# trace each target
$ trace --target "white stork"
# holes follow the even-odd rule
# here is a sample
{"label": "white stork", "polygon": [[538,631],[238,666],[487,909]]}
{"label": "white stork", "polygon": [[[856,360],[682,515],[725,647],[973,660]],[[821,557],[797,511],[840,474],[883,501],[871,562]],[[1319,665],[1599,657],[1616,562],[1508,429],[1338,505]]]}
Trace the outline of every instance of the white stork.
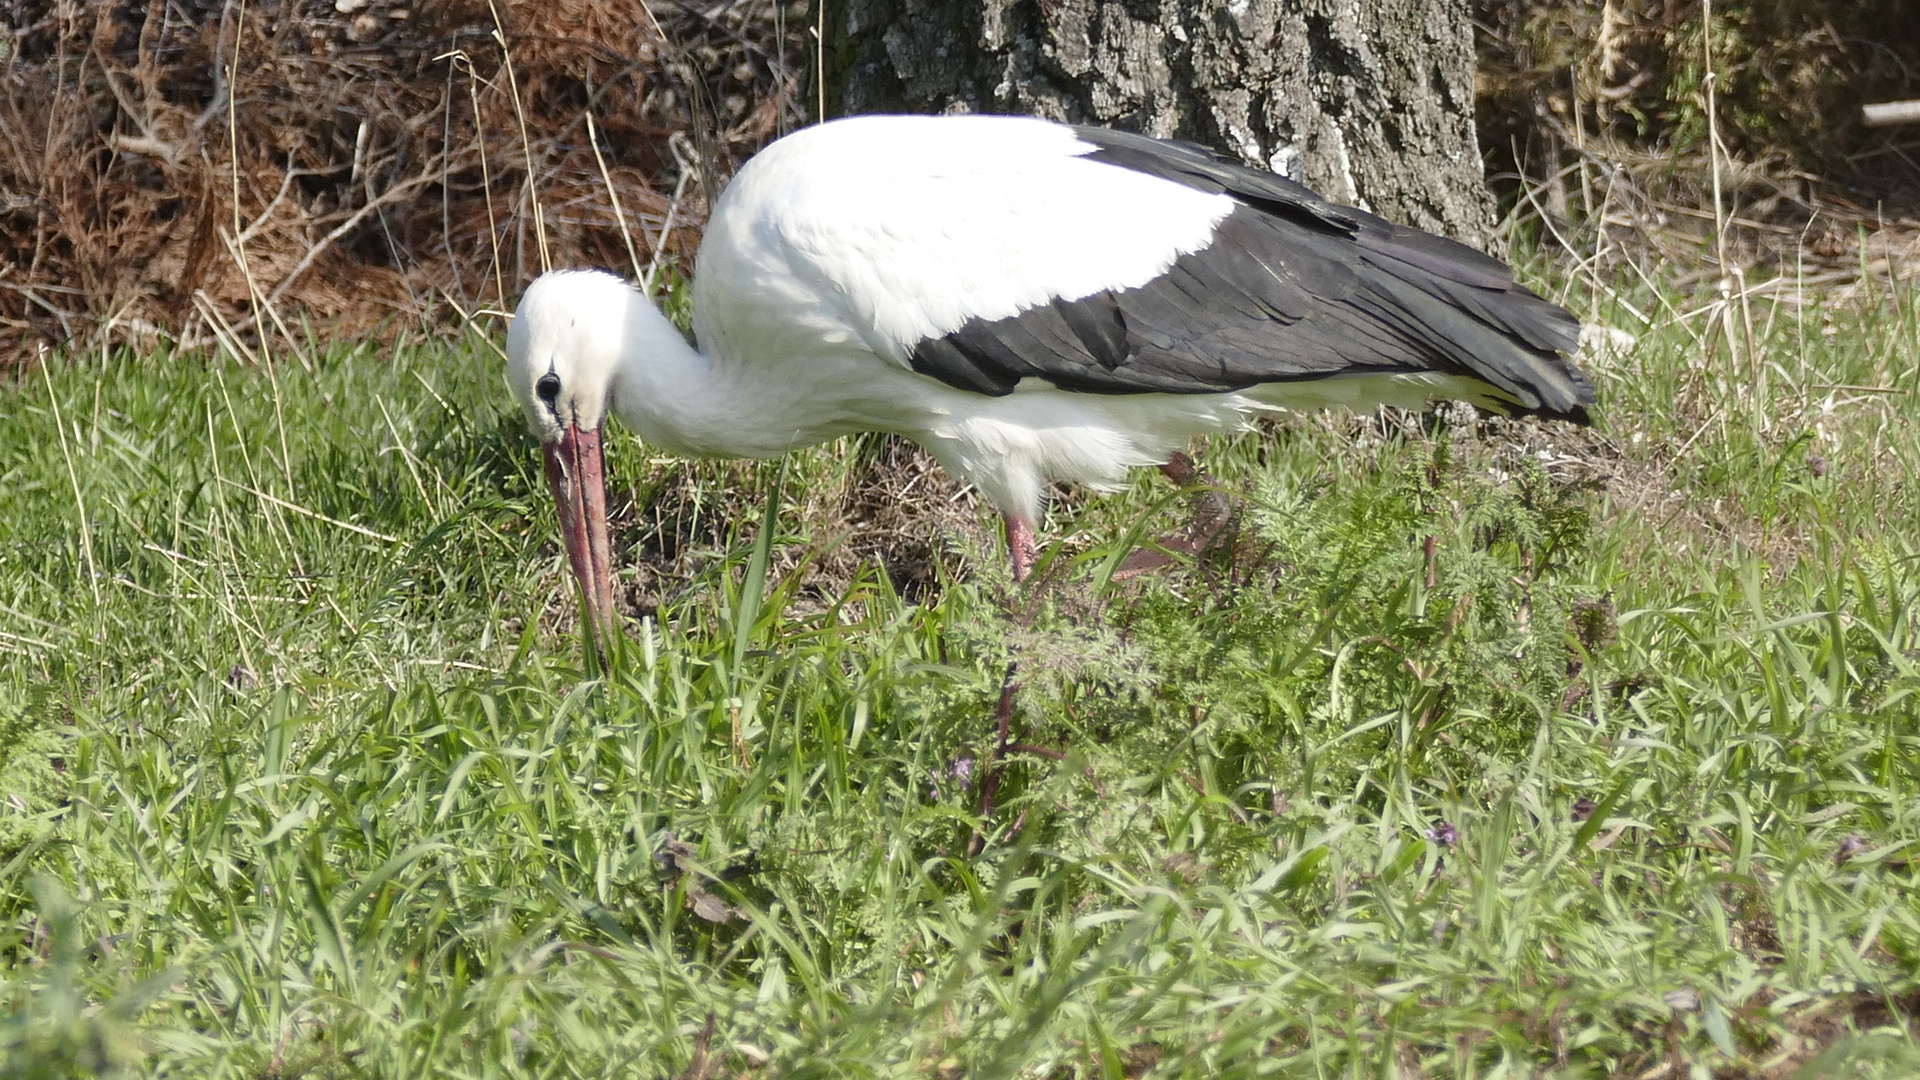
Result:
{"label": "white stork", "polygon": [[1572,362],[1580,324],[1566,311],[1514,283],[1508,266],[1460,244],[1328,202],[1290,180],[1225,162],[1189,144],[1018,117],[864,116],[809,127],[773,143],[743,166],[716,205],[695,262],[693,346],[645,297],[609,273],[559,270],[535,280],[520,303],[508,337],[508,380],[543,448],[569,554],[591,614],[602,628],[613,623],[600,430],[610,412],[646,442],[676,455],[767,458],[858,431],[894,432],[920,442],[955,476],[976,486],[1002,513],[1016,577],[1025,579],[1035,559],[1034,525],[1052,480],[1112,489],[1133,467],[1168,463],[1197,434],[1241,427],[1263,409],[1427,404],[1434,398],[1460,398],[1485,408],[1583,421],[1594,392]]}

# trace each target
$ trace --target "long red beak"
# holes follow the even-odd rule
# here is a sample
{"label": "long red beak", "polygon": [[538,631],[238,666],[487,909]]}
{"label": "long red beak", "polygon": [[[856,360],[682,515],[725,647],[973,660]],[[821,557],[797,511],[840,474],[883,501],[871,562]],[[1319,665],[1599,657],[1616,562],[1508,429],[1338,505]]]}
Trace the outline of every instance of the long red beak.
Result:
{"label": "long red beak", "polygon": [[563,541],[582,594],[583,612],[596,640],[609,642],[618,625],[612,597],[609,533],[606,512],[603,451],[600,430],[583,431],[569,424],[563,430],[561,440],[544,445],[545,469],[556,500]]}

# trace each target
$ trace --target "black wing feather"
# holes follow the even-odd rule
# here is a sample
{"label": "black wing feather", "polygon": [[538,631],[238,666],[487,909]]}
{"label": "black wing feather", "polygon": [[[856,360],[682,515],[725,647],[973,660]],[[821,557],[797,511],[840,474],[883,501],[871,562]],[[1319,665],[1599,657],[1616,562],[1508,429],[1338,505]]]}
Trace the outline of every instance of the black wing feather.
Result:
{"label": "black wing feather", "polygon": [[1052,308],[1064,321],[1078,342],[1082,344],[1096,363],[1110,371],[1126,363],[1133,350],[1129,346],[1126,322],[1112,293],[1101,292],[1080,301],[1055,301]]}
{"label": "black wing feather", "polygon": [[1008,394],[1022,378],[1039,376],[1066,390],[1097,393],[1207,393],[1238,390],[1264,383],[1366,374],[1435,372],[1476,378],[1512,404],[1512,409],[1584,421],[1594,391],[1568,357],[1578,350],[1579,323],[1569,313],[1515,283],[1507,266],[1467,246],[1332,203],[1283,177],[1228,163],[1195,146],[1102,129],[1078,128],[1078,138],[1097,147],[1088,159],[1234,198],[1241,204],[1220,223],[1208,248],[1178,258],[1165,274],[1141,286],[1051,302],[1000,320],[975,320],[943,338],[920,341],[911,352],[914,369],[962,389],[992,395]]}

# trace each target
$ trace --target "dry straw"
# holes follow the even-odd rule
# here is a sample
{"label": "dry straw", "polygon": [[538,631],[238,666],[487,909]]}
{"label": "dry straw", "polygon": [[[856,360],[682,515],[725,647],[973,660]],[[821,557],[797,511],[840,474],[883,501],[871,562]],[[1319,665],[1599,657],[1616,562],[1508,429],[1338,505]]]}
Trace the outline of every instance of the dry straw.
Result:
{"label": "dry straw", "polygon": [[1868,130],[1858,120],[1861,101],[1897,95],[1920,65],[1920,6],[1814,0],[1778,5],[1731,5],[1704,0],[1685,2],[1548,0],[1522,5],[1488,5],[1480,39],[1481,135],[1500,150],[1494,170],[1517,200],[1520,217],[1577,260],[1581,275],[1598,290],[1619,271],[1686,291],[1705,286],[1732,306],[1712,309],[1714,347],[1739,350],[1742,376],[1754,375],[1754,297],[1804,301],[1807,289],[1839,289],[1843,300],[1910,268],[1920,228],[1920,177],[1910,164],[1920,152],[1920,131]]}
{"label": "dry straw", "polygon": [[422,322],[442,326],[443,296],[457,298],[463,311],[499,305],[545,265],[637,266],[641,236],[661,266],[689,255],[705,206],[671,197],[690,164],[667,137],[698,125],[693,168],[719,177],[797,117],[796,78],[780,58],[798,50],[773,38],[774,10],[746,4],[709,12],[676,6],[637,22],[629,5],[596,0],[339,5],[311,0],[267,7],[236,0],[185,12],[172,5],[74,5],[32,0],[14,7],[0,87],[0,363],[30,359],[40,345],[90,350],[167,341],[194,347],[219,344],[247,363],[267,363],[283,350],[310,365],[312,343],[299,331],[310,322],[337,336],[394,336]]}
{"label": "dry straw", "polygon": [[[785,58],[826,64],[824,9],[747,4],[708,9],[586,0],[254,5],[80,5],[34,0],[15,5],[0,70],[0,363],[32,358],[41,344],[92,352],[126,344],[220,345],[250,363],[313,359],[306,324],[343,338],[457,324],[477,310],[503,308],[531,275],[548,265],[624,266],[648,284],[690,253],[718,180],[766,140],[802,121],[801,79]],[[1555,1],[1490,7],[1482,45],[1484,134],[1510,154],[1520,216],[1540,222],[1598,294],[1619,270],[1683,288],[1729,281],[1721,308],[1687,319],[1749,379],[1767,377],[1754,348],[1758,296],[1797,302],[1812,288],[1862,295],[1913,264],[1914,204],[1885,201],[1920,151],[1920,129],[1863,129],[1860,101],[1903,96],[1907,71],[1920,70],[1920,6],[1825,3],[1750,5]],[[823,81],[814,78],[813,112],[827,112]]]}

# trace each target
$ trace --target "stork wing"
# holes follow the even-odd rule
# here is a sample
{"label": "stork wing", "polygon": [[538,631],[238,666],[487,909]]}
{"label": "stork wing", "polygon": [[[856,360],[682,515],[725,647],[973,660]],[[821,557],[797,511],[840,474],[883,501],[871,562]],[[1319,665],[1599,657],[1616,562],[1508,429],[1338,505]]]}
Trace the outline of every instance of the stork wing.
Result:
{"label": "stork wing", "polygon": [[1010,317],[972,320],[952,333],[919,341],[910,355],[914,369],[960,388],[988,394],[1008,394],[1022,378],[1037,377],[1069,390],[1099,393],[1197,393],[1239,390],[1259,384],[1355,375],[1431,372],[1477,378],[1516,410],[1580,419],[1594,395],[1583,375],[1561,356],[1577,350],[1579,323],[1567,312],[1515,283],[1507,266],[1466,246],[1331,203],[1282,177],[1223,162],[1197,147],[1102,129],[1079,128],[1079,140],[1099,148],[1087,158],[1205,192],[1229,194],[1238,205],[1215,226],[1210,244],[1175,259],[1167,271],[1138,286],[1038,304]]}
{"label": "stork wing", "polygon": [[1089,158],[1200,190],[1230,194],[1238,205],[1213,231],[1212,242],[1144,284],[1036,306],[1004,319],[976,319],[950,334],[917,342],[911,357],[915,371],[982,394],[1005,394],[1029,376],[1093,394],[1222,392],[1270,382],[1427,371],[1480,379],[1517,410],[1582,420],[1595,391],[1563,355],[1577,351],[1581,324],[1568,312],[1518,285],[1505,265],[1464,245],[1331,203],[1292,181],[1222,161],[1194,146],[1101,129],[1076,129],[1080,139],[1099,147]]}
{"label": "stork wing", "polygon": [[748,162],[725,193],[703,240],[696,280],[696,332],[713,354],[767,367],[860,354],[981,394],[1004,395],[1029,377],[1088,394],[1212,393],[1287,382],[1384,373],[1465,376],[1509,408],[1578,418],[1594,397],[1583,376],[1564,358],[1577,348],[1578,324],[1567,312],[1518,286],[1505,265],[1458,244],[1333,204],[1278,176],[1229,164],[1196,147],[1117,132],[1020,118],[865,116],[816,125],[778,141]]}

